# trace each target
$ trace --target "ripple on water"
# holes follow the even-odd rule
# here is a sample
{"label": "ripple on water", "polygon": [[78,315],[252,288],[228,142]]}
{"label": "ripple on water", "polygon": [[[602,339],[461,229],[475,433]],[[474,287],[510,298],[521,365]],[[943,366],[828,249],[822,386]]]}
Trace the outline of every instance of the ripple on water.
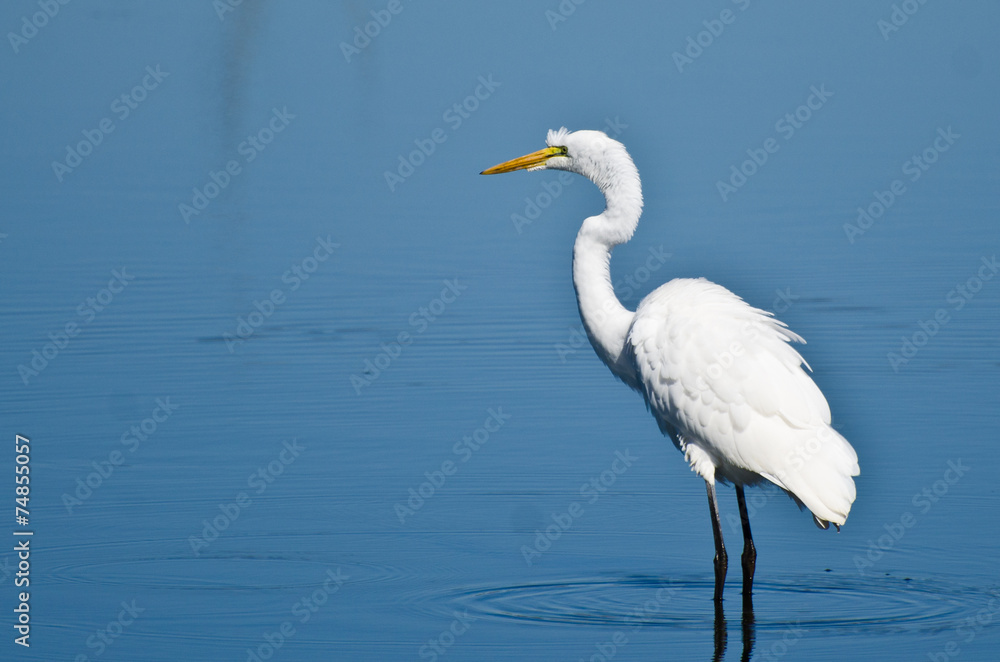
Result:
{"label": "ripple on water", "polygon": [[[655,576],[626,576],[577,579],[499,587],[481,587],[423,596],[419,602],[438,613],[449,613],[457,607],[485,618],[552,623],[712,630],[714,623],[712,596],[714,585],[710,579],[674,578]],[[792,626],[815,631],[850,631],[871,634],[898,632],[935,632],[954,627],[956,621],[977,611],[994,595],[987,588],[964,586],[941,579],[849,578],[823,574],[756,582],[754,586],[754,613],[757,630],[782,629]],[[741,602],[739,585],[729,585],[725,606],[731,618],[738,616]]]}

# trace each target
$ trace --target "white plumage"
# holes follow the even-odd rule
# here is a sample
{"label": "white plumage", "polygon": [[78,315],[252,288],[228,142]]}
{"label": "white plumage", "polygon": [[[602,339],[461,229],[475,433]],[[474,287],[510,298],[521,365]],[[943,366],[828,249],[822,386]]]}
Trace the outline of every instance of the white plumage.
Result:
{"label": "white plumage", "polygon": [[856,495],[853,477],[859,474],[857,455],[849,443],[831,427],[831,411],[824,396],[807,373],[805,361],[790,343],[805,341],[766,312],[752,307],[727,289],[703,279],[673,279],[643,298],[635,312],[627,310],[616,298],[610,278],[610,254],[613,247],[631,239],[643,207],[639,174],[623,145],[598,131],[568,132],[565,128],[548,132],[547,148],[489,169],[482,174],[549,168],[573,171],[591,179],[605,195],[607,206],[602,214],[585,219],[574,244],[573,279],[582,320],[595,351],[618,378],[642,394],[664,434],[669,435],[695,471],[706,481],[716,543],[716,600],[720,600],[726,565],[714,488],[717,479],[736,485],[745,535],[744,578],[752,580],[755,558],[742,487],[770,480],[811,511],[819,527],[844,524]]}
{"label": "white plumage", "polygon": [[663,431],[669,434],[696,472],[707,481],[719,480],[752,485],[765,478],[791,493],[823,523],[844,524],[856,494],[852,476],[859,474],[856,454],[848,442],[830,427],[831,415],[827,400],[803,368],[804,360],[788,342],[803,340],[765,312],[750,306],[728,290],[704,279],[674,279],[651,293],[639,304],[626,341],[647,402]]}

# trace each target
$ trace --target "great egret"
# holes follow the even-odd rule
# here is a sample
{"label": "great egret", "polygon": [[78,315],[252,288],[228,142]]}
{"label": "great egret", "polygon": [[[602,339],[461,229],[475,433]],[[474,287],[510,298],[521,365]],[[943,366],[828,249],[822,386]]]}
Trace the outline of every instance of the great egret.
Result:
{"label": "great egret", "polygon": [[852,477],[860,473],[855,450],[831,425],[831,413],[826,399],[804,369],[810,367],[789,342],[806,342],[767,312],[752,307],[730,291],[703,278],[671,280],[646,296],[632,313],[616,298],[610,275],[610,250],[633,237],[643,206],[639,174],[624,145],[599,131],[548,131],[546,148],[493,167],[480,174],[494,174],[520,170],[559,169],[581,174],[595,183],[607,199],[604,213],[584,219],[574,245],[573,278],[581,318],[594,351],[619,379],[642,394],[663,433],[669,436],[695,472],[706,481],[715,547],[716,602],[721,601],[727,563],[715,490],[716,480],[735,485],[744,538],[744,598],[749,599],[756,559],[743,488],[770,480],[812,513],[817,526],[844,525],[857,491]]}

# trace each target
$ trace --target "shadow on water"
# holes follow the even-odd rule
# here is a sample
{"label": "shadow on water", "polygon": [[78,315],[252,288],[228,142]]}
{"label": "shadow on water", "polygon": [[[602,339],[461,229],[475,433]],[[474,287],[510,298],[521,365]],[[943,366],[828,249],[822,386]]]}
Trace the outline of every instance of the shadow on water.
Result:
{"label": "shadow on water", "polygon": [[[752,658],[756,634],[752,592],[748,592],[743,595],[742,605],[741,632],[742,649],[741,660],[747,662]],[[721,662],[724,658],[728,641],[728,628],[725,616],[723,601],[714,601],[713,644],[713,662]]]}
{"label": "shadow on water", "polygon": [[[741,610],[740,628],[741,660],[750,660],[755,648],[781,653],[812,633],[853,633],[870,635],[907,633],[934,634],[952,627],[957,620],[971,614],[974,606],[993,594],[986,588],[961,585],[938,579],[901,579],[889,577],[842,577],[825,573],[754,582],[754,591],[739,598]],[[637,575],[597,577],[499,587],[481,587],[434,595],[422,595],[416,604],[442,615],[457,607],[480,617],[528,622],[617,627],[625,636],[646,629],[702,630],[712,638],[713,660],[723,660],[729,641],[729,625],[724,611],[728,605],[731,617],[734,597],[717,603],[712,600],[715,585],[712,579]]]}

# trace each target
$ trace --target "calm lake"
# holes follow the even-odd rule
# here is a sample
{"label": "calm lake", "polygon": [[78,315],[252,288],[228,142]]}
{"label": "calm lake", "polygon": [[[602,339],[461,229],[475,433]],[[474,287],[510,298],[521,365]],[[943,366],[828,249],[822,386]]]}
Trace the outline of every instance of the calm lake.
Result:
{"label": "calm lake", "polygon": [[[952,4],[883,1],[791,6],[741,0],[688,3],[515,2],[471,5],[408,2],[192,2],[10,0],[0,7],[4,210],[0,224],[0,388],[8,541],[0,553],[0,602],[6,610],[2,659],[95,661],[130,660],[994,660],[1000,643],[1000,549],[997,433],[1000,426],[1000,131],[1000,6],[983,0]],[[718,488],[730,566],[723,614],[713,610],[713,543],[704,486],[631,391],[615,380],[583,336],[571,279],[571,246],[582,219],[603,209],[598,189],[581,177],[542,171],[480,178],[488,166],[543,148],[547,129],[602,129],[628,146],[644,180],[645,210],[637,235],[612,256],[615,289],[628,307],[670,278],[705,276],[776,315],[809,341],[801,350],[832,407],[834,425],[859,452],[858,498],[842,531],[823,531],[776,489],[747,490],[758,556],[752,622],[742,610],[738,556],[742,542],[733,488]],[[30,439],[28,521],[15,521],[16,434]],[[29,541],[28,571],[14,547]]]}

